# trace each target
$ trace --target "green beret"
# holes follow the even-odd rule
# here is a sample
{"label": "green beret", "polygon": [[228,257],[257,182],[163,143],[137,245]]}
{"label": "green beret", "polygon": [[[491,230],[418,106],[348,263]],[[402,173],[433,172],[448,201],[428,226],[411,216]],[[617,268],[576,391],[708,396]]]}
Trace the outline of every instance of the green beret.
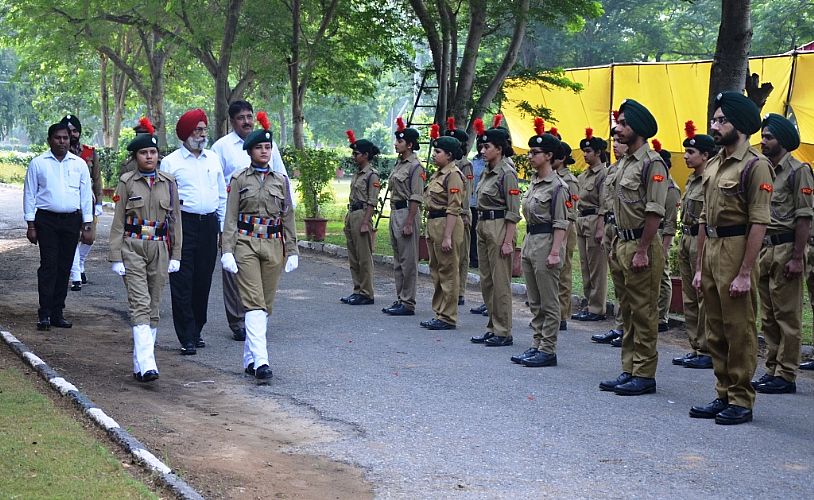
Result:
{"label": "green beret", "polygon": [[457,128],[458,129],[448,130],[445,133],[446,136],[450,136],[455,138],[462,144],[467,144],[469,137],[465,130]]}
{"label": "green beret", "polygon": [[461,143],[456,138],[449,136],[443,136],[432,141],[432,147],[443,150],[453,156],[453,158],[458,159],[459,154],[461,151]]}
{"label": "green beret", "polygon": [[585,138],[580,141],[580,149],[590,148],[596,152],[602,151],[607,149],[608,144],[605,140],[597,137],[593,137],[589,139]]}
{"label": "green beret", "polygon": [[158,141],[157,137],[151,134],[145,133],[137,134],[135,138],[127,145],[127,150],[131,152],[135,152],[142,149],[149,148],[153,147],[158,148]]}
{"label": "green beret", "polygon": [[508,146],[509,142],[509,135],[506,129],[500,127],[496,128],[488,128],[483,134],[478,136],[477,141],[479,145],[489,142],[497,146]]}
{"label": "green beret", "polygon": [[625,99],[619,107],[619,113],[623,114],[626,122],[637,134],[645,139],[655,136],[658,130],[658,126],[656,120],[647,108],[633,99]]}
{"label": "green beret", "polygon": [[545,134],[532,136],[529,140],[528,143],[529,148],[539,148],[546,152],[554,152],[556,157],[561,149],[561,142],[554,136],[549,133],[543,133]]}
{"label": "green beret", "polygon": [[731,91],[720,93],[716,96],[714,109],[720,108],[727,119],[737,130],[747,135],[751,135],[760,130],[761,124],[760,113],[758,107],[752,100],[740,93]]}
{"label": "green beret", "polygon": [[702,134],[697,134],[690,138],[686,138],[683,142],[683,148],[694,148],[703,153],[705,152],[711,154],[716,150],[716,146],[714,140],[710,135]]}
{"label": "green beret", "polygon": [[575,161],[571,155],[572,153],[572,149],[569,144],[563,141],[560,141],[561,152],[562,156],[558,157],[564,159],[565,165],[570,165],[575,163]]}
{"label": "green beret", "polygon": [[270,143],[272,142],[272,132],[268,130],[259,129],[250,133],[245,140],[243,145],[243,149],[248,151],[249,149],[258,144],[267,142]]}
{"label": "green beret", "polygon": [[363,154],[367,153],[369,158],[371,159],[380,153],[380,149],[370,141],[366,139],[360,139],[350,145],[353,150]]}
{"label": "green beret", "polygon": [[413,150],[418,151],[420,147],[418,142],[419,138],[419,133],[416,129],[412,128],[404,128],[403,130],[394,132],[397,139],[402,139],[409,143],[413,145]]}
{"label": "green beret", "polygon": [[800,144],[800,137],[796,128],[792,122],[779,114],[771,113],[764,117],[761,126],[769,131],[788,152],[796,150]]}

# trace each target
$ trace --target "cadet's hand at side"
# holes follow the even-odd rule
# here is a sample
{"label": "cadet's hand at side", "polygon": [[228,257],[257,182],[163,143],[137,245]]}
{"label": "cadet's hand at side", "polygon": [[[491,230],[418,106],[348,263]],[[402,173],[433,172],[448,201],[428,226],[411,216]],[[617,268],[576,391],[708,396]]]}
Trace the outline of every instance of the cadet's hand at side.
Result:
{"label": "cadet's hand at side", "polygon": [[126,274],[126,270],[124,264],[123,266],[123,262],[114,262],[112,265],[112,271],[120,276],[124,276]]}
{"label": "cadet's hand at side", "polygon": [[751,282],[750,275],[743,276],[739,273],[735,278],[730,285],[729,290],[730,297],[734,298],[741,297],[746,295],[750,292],[751,288]]}
{"label": "cadet's hand at side", "polygon": [[238,272],[238,268],[236,262],[232,253],[224,253],[221,258],[221,263],[224,270],[231,273],[235,274]]}
{"label": "cadet's hand at side", "polygon": [[298,255],[292,255],[287,258],[287,260],[284,269],[286,273],[290,272],[298,268]]}
{"label": "cadet's hand at side", "polygon": [[169,262],[168,269],[168,273],[172,273],[176,272],[180,270],[180,262],[179,260],[171,259]]}

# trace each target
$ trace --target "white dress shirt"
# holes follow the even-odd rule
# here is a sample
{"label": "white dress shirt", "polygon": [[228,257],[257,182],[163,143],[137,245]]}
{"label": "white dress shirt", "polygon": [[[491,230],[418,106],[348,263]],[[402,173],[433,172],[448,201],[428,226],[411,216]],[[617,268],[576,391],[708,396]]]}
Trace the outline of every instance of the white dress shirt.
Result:
{"label": "white dress shirt", "polygon": [[[244,141],[234,130],[215,142],[211,149],[216,152],[220,159],[225,180],[228,185],[233,173],[250,165],[251,161],[250,157],[247,151],[243,150]],[[272,146],[270,166],[273,171],[283,174],[286,178],[292,197],[292,205],[295,207],[294,195],[290,180],[288,177],[286,168],[276,143],[272,141]]]}
{"label": "white dress shirt", "polygon": [[24,185],[23,205],[25,221],[34,221],[36,210],[40,209],[60,213],[70,213],[80,210],[84,223],[93,222],[93,208],[91,182],[89,171],[86,162],[72,152],[67,152],[62,161],[58,160],[50,150],[32,159],[27,170]]}
{"label": "white dress shirt", "polygon": [[202,215],[217,212],[218,220],[222,229],[225,212],[227,196],[224,178],[220,160],[217,154],[210,150],[203,149],[198,158],[182,145],[178,149],[161,160],[161,170],[174,176],[178,189],[178,194],[181,204],[180,209],[185,212]]}

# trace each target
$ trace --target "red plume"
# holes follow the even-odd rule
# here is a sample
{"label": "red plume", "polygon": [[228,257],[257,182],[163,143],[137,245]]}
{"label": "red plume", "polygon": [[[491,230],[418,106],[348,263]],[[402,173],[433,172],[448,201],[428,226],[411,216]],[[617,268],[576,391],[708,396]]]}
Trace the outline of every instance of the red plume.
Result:
{"label": "red plume", "polygon": [[139,121],[139,126],[145,129],[146,129],[147,133],[154,135],[155,131],[155,129],[153,125],[148,117],[144,116]]}
{"label": "red plume", "polygon": [[558,134],[558,130],[556,127],[552,127],[549,131],[548,133],[556,137]]}
{"label": "red plume", "polygon": [[618,110],[613,110],[612,113],[613,118],[614,122],[618,122],[619,117],[619,113],[620,114]]}
{"label": "red plume", "polygon": [[503,119],[503,115],[501,114],[495,114],[493,118],[493,123],[492,128],[498,128],[501,124]]}
{"label": "red plume", "polygon": [[540,136],[544,134],[545,132],[544,124],[544,120],[543,119],[539,117],[535,117],[534,120],[534,128],[536,135]]}
{"label": "red plume", "polygon": [[347,130],[346,133],[347,136],[350,144],[351,144],[351,146],[356,143],[356,139],[355,134],[353,130]]}
{"label": "red plume", "polygon": [[660,152],[662,150],[662,146],[659,140],[657,139],[653,139],[652,142],[653,148],[656,152]]}
{"label": "red plume", "polygon": [[430,138],[434,140],[439,138],[440,136],[440,127],[437,123],[433,123],[431,126],[430,131]]}
{"label": "red plume", "polygon": [[593,129],[589,127],[585,129],[585,136],[587,140],[591,140],[593,137]]}
{"label": "red plume", "polygon": [[405,130],[406,126],[402,117],[397,117],[396,122],[397,128],[397,132],[401,132]]}
{"label": "red plume", "polygon": [[448,117],[447,120],[447,131],[454,131],[456,128],[455,118],[453,117]]}
{"label": "red plume", "polygon": [[267,113],[264,111],[260,111],[259,113],[258,111],[256,118],[259,123],[264,130],[270,130],[270,124]]}
{"label": "red plume", "polygon": [[476,132],[479,136],[484,134],[485,132],[485,126],[483,120],[480,118],[476,118],[474,121],[473,125]]}
{"label": "red plume", "polygon": [[692,120],[690,120],[685,122],[685,126],[684,128],[687,139],[691,139],[695,137],[696,133],[696,128]]}

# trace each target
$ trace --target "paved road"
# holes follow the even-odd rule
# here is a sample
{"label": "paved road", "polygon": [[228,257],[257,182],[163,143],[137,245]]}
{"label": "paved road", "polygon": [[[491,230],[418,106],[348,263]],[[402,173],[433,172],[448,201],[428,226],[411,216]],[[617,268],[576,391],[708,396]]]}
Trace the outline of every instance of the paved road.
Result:
{"label": "paved road", "polygon": [[[296,272],[283,276],[271,322],[269,344],[275,377],[271,385],[257,388],[247,381],[247,392],[258,398],[273,398],[295,414],[309,416],[340,430],[345,439],[306,449],[364,467],[381,497],[554,497],[663,498],[710,497],[812,498],[814,377],[801,375],[797,395],[758,395],[754,423],[733,427],[718,426],[710,421],[689,419],[688,407],[714,398],[712,372],[683,369],[669,363],[686,349],[674,337],[661,343],[657,394],[627,399],[597,390],[598,381],[619,374],[619,350],[590,343],[588,329],[576,324],[559,338],[557,368],[528,369],[509,363],[509,356],[525,349],[530,341],[529,315],[516,298],[514,348],[487,348],[469,343],[468,336],[482,332],[485,318],[463,313],[458,331],[438,333],[419,329],[417,321],[431,317],[429,280],[421,277],[417,317],[387,318],[380,311],[392,298],[393,281],[387,268],[376,269],[377,306],[351,307],[337,302],[348,291],[349,275],[344,261],[305,253]],[[242,345],[229,339],[222,308],[220,280],[215,278],[210,301],[210,321],[203,332],[209,346],[182,362],[197,363],[240,376]],[[19,192],[0,187],[0,228],[18,227]],[[94,281],[117,283],[105,260],[102,242],[92,255],[88,270]],[[166,288],[159,348],[177,349]],[[477,290],[467,291],[467,306],[479,300]],[[100,237],[106,238],[110,215],[103,217]],[[123,295],[115,308],[125,310]]]}

